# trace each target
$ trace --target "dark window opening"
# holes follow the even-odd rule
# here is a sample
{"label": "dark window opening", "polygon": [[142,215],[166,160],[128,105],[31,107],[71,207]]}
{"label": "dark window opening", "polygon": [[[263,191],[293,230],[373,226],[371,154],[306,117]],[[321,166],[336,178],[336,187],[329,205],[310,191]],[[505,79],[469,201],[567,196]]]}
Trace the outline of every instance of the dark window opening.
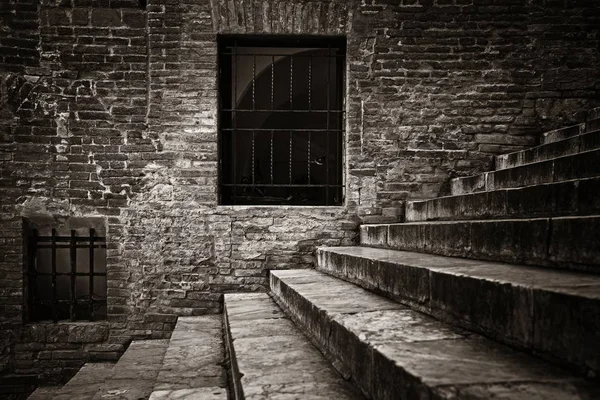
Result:
{"label": "dark window opening", "polygon": [[106,238],[97,235],[94,229],[61,230],[60,235],[56,229],[48,229],[47,235],[41,235],[37,228],[28,231],[26,240],[27,262],[26,278],[28,294],[27,312],[29,321],[90,321],[106,319],[107,308],[106,257]]}
{"label": "dark window opening", "polygon": [[345,117],[344,92],[345,40],[341,38],[296,38],[284,37],[262,38],[242,36],[219,38],[220,92],[220,194],[222,204],[237,205],[342,205],[344,181],[342,171]]}

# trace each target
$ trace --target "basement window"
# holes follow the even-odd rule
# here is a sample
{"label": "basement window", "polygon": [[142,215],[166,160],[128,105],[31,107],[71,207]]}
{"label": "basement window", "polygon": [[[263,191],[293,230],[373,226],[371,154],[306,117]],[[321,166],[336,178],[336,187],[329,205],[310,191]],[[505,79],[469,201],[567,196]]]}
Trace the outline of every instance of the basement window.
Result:
{"label": "basement window", "polygon": [[106,319],[107,304],[106,263],[106,238],[97,234],[95,229],[76,229],[35,228],[26,230],[26,264],[27,312],[29,321],[92,321]]}
{"label": "basement window", "polygon": [[343,147],[345,116],[344,93],[345,39],[328,37],[311,38],[283,37],[219,36],[220,152],[220,204],[236,205],[341,205],[343,201]]}

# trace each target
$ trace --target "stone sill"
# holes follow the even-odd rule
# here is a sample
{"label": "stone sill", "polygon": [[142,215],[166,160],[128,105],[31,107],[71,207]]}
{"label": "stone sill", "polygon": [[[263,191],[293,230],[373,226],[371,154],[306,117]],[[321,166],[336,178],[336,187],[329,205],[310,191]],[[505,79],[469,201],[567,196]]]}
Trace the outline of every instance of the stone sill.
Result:
{"label": "stone sill", "polygon": [[277,211],[284,210],[293,210],[304,211],[309,210],[332,211],[344,211],[348,208],[344,205],[340,206],[313,206],[307,205],[305,206],[297,205],[234,205],[218,205],[216,210],[252,210],[256,209],[261,210],[273,210]]}
{"label": "stone sill", "polygon": [[108,326],[108,321],[103,320],[101,321],[60,321],[56,322],[52,321],[45,321],[28,322],[22,325],[26,327],[45,326],[80,326],[87,327],[100,326],[104,325]]}

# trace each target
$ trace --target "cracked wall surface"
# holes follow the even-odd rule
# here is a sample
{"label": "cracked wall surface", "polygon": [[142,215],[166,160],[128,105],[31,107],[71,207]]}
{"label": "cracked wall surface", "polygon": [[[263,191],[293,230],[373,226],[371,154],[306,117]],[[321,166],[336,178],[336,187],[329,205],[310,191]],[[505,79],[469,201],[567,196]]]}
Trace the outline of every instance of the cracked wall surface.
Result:
{"label": "cracked wall surface", "polygon": [[[0,369],[37,373],[56,378],[74,372],[85,359],[114,359],[132,338],[168,338],[178,316],[220,312],[222,292],[265,290],[268,269],[311,267],[314,248],[320,245],[352,245],[360,222],[396,221],[406,199],[442,194],[450,177],[476,173],[489,168],[493,155],[535,145],[541,132],[577,121],[586,109],[600,105],[599,10],[577,1],[478,0],[320,1],[265,0],[261,1],[151,0],[145,10],[134,0],[6,0],[0,7],[0,330]],[[217,35],[223,33],[337,35],[347,36],[346,137],[344,142],[346,201],[343,207],[235,207],[218,205]],[[102,218],[107,228],[108,321],[91,330],[70,335],[71,326],[55,327],[23,326],[23,293],[22,218],[40,218],[49,216]],[[64,329],[53,345],[54,329]]]}

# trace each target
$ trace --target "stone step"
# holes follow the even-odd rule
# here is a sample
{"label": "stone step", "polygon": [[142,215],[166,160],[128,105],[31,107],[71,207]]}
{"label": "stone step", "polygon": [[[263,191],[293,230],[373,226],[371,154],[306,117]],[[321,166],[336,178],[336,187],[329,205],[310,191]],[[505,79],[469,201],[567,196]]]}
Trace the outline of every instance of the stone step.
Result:
{"label": "stone step", "polygon": [[489,218],[493,219],[506,218],[525,218],[545,216],[588,215],[600,213],[600,177],[536,185],[527,187],[511,189],[504,189],[453,196],[449,196],[420,201],[408,201],[406,205],[406,222],[412,222],[442,220],[461,220]]}
{"label": "stone step", "polygon": [[175,328],[173,332],[159,373],[150,400],[184,399],[227,400],[227,376],[224,366],[225,354],[223,342],[222,315],[208,315],[193,317],[179,317]]}
{"label": "stone step", "polygon": [[598,107],[589,111],[588,110],[587,121],[583,123],[554,130],[546,132],[542,135],[541,140],[542,144],[547,144],[563,140],[567,138],[572,137],[585,132],[590,132],[594,130],[600,129],[600,112]]}
{"label": "stone step", "polygon": [[55,386],[43,386],[37,387],[35,391],[28,397],[27,396],[27,400],[53,400],[58,394],[63,387],[64,386],[57,385]]}
{"label": "stone step", "polygon": [[600,148],[571,155],[560,157],[554,159],[527,164],[520,166],[485,173],[469,177],[455,178],[451,180],[451,195],[470,194],[476,192],[523,187],[547,183],[595,177],[600,177]]}
{"label": "stone step", "polygon": [[496,398],[521,400],[530,399],[595,399],[600,395],[600,388],[547,362],[498,344],[490,340],[448,325],[349,283],[314,270],[271,271],[271,289],[278,302],[297,320],[324,352],[328,352],[344,368],[348,370],[351,378],[368,397],[376,400],[401,399],[485,399]]}
{"label": "stone step", "polygon": [[152,392],[163,361],[168,344],[168,340],[135,340],[130,344],[128,348],[115,365],[110,375],[92,398],[94,400],[127,400],[148,399]]}
{"label": "stone step", "polygon": [[115,363],[86,363],[77,373],[77,374],[58,390],[55,388],[38,388],[27,400],[69,400],[73,399],[84,400],[92,399],[103,386],[112,373]]}
{"label": "stone step", "polygon": [[597,376],[600,368],[600,276],[500,263],[485,262],[425,254],[354,246],[349,247],[321,248],[317,250],[317,269],[397,301],[442,320],[485,335],[499,341],[540,355],[547,359],[576,369],[582,373]]}
{"label": "stone step", "polygon": [[495,160],[495,166],[496,170],[506,169],[532,163],[549,160],[559,157],[576,154],[582,152],[600,148],[600,130],[589,131],[585,131],[574,136],[561,140],[548,143],[528,149],[497,156]]}
{"label": "stone step", "polygon": [[233,378],[234,398],[239,400],[244,399],[323,399],[358,399],[363,398],[355,390],[327,361],[323,356],[285,315],[266,293],[257,294],[225,294],[224,300],[227,342]]}
{"label": "stone step", "polygon": [[360,230],[360,244],[366,246],[435,254],[458,257],[560,268],[600,273],[600,248],[597,241],[600,236],[600,215],[575,217],[560,217],[529,219],[474,220],[466,221],[433,221],[380,225],[361,225]]}

